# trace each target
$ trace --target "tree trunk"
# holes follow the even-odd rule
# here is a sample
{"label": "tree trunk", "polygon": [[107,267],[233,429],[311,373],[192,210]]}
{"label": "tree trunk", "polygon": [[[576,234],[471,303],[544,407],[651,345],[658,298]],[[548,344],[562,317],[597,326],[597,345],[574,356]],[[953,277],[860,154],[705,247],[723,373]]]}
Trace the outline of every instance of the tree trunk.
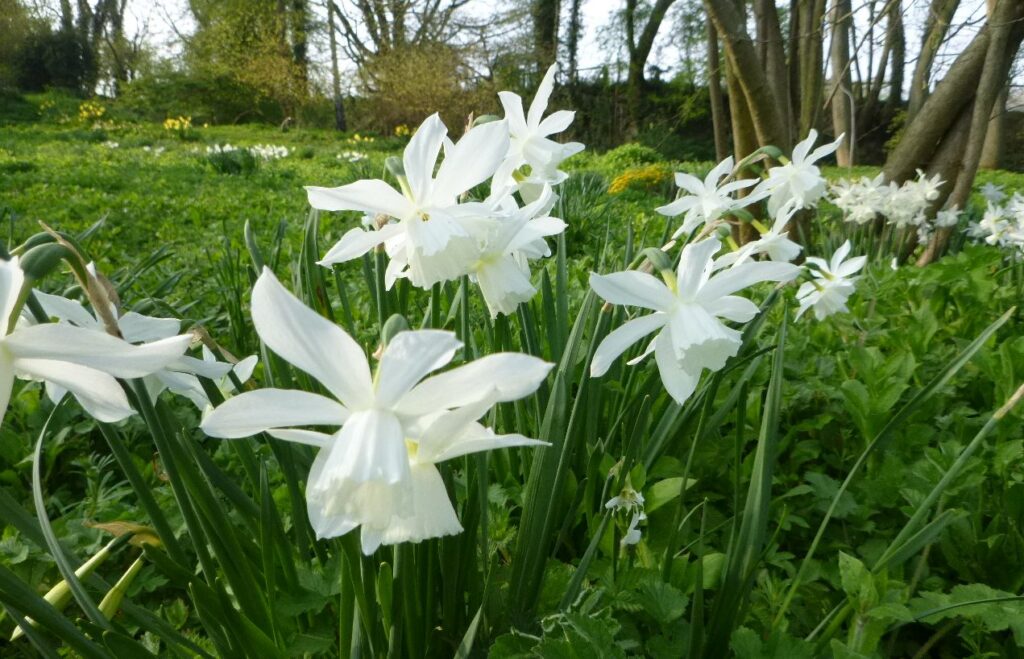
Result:
{"label": "tree trunk", "polygon": [[995,169],[999,168],[1002,153],[1009,86],[1004,86],[997,99],[987,131],[979,165],[983,169]]}
{"label": "tree trunk", "polygon": [[799,90],[801,110],[798,133],[801,140],[813,128],[817,128],[819,123],[822,92],[824,86],[823,65],[823,24],[825,0],[803,0],[800,15],[801,24],[800,47],[800,86]]}
{"label": "tree trunk", "polygon": [[925,24],[920,53],[913,72],[907,114],[907,121],[912,120],[914,115],[918,112],[928,95],[931,72],[935,57],[948,32],[951,20],[959,5],[960,0],[933,0]]}
{"label": "tree trunk", "polygon": [[[878,115],[881,91],[884,85],[884,80],[893,43],[895,39],[894,33],[895,27],[890,17],[886,29],[886,35],[882,50],[878,59],[878,67],[873,77],[869,82],[864,93],[864,97],[859,114],[858,134],[864,136],[880,124]],[[870,64],[867,70],[866,77],[871,77],[872,66]]]}
{"label": "tree trunk", "polygon": [[901,2],[898,0],[890,5],[890,17],[893,38],[891,51],[892,59],[889,92],[885,107],[884,115],[887,122],[893,117],[902,103],[902,92],[904,77],[906,54],[906,42]]}
{"label": "tree trunk", "polygon": [[707,64],[708,86],[717,161],[722,161],[729,155],[729,143],[726,123],[726,116],[720,80],[721,76],[717,32],[712,21],[708,21],[706,25],[707,41]]}
{"label": "tree trunk", "polygon": [[901,183],[914,175],[916,169],[927,167],[939,144],[964,107],[970,104],[974,96],[984,66],[989,43],[990,27],[985,25],[976,35],[971,42],[961,53],[912,121],[906,127],[902,138],[889,156],[883,169],[887,181]]}
{"label": "tree trunk", "polygon": [[[746,29],[744,16],[732,0],[705,0],[705,4],[723,41],[730,73],[737,79],[742,90],[748,113],[760,145],[774,145],[788,151],[789,145],[786,139],[788,132],[782,120],[781,105],[776,99],[773,91],[760,65],[755,47]],[[730,107],[735,120],[737,104],[733,98],[734,90],[730,84]],[[739,141],[739,136],[733,138]]]}
{"label": "tree trunk", "polygon": [[292,0],[292,7],[289,17],[291,25],[292,57],[298,68],[303,97],[308,93],[309,71],[308,46],[309,14],[307,0]]}
{"label": "tree trunk", "polygon": [[627,102],[630,118],[629,132],[634,136],[639,130],[643,112],[642,104],[646,84],[644,70],[658,32],[668,10],[676,0],[657,0],[654,5],[646,22],[638,37],[636,36],[637,0],[626,0],[626,33],[629,58],[626,86],[627,90]]}
{"label": "tree trunk", "polygon": [[779,110],[782,122],[786,130],[784,138],[786,144],[793,144],[792,131],[793,125],[787,65],[777,7],[774,0],[756,0],[753,4],[755,14],[757,18],[757,39],[761,46],[761,56],[762,66],[775,98],[780,105]]}
{"label": "tree trunk", "polygon": [[[964,208],[971,191],[996,101],[1006,83],[1012,63],[1024,37],[1024,7],[1019,0],[996,0],[995,6],[990,12],[986,28],[990,33],[987,45],[982,72],[979,79],[971,113],[969,134],[965,146],[960,169],[946,205],[952,208]],[[952,228],[936,230],[929,247],[918,261],[923,266],[941,256],[947,247]]]}
{"label": "tree trunk", "polygon": [[336,35],[336,26],[334,17],[337,10],[334,0],[328,0],[328,28],[331,60],[332,88],[332,94],[335,112],[335,128],[339,131],[345,131],[347,127],[344,105],[341,89],[338,55],[338,47]]}
{"label": "tree trunk", "polygon": [[559,0],[532,0],[531,11],[533,22],[534,54],[538,74],[542,75],[556,61],[559,11]]}
{"label": "tree trunk", "polygon": [[571,0],[567,40],[566,44],[568,53],[568,67],[567,76],[570,87],[570,91],[574,91],[578,81],[578,58],[579,40],[582,27],[580,14],[581,10],[582,0]]}
{"label": "tree trunk", "polygon": [[846,135],[836,152],[838,166],[845,167],[853,165],[854,147],[852,129],[854,124],[853,117],[851,84],[849,30],[852,19],[852,4],[850,0],[833,0],[831,11],[832,34],[831,53],[832,82],[833,88],[830,94],[834,135]]}

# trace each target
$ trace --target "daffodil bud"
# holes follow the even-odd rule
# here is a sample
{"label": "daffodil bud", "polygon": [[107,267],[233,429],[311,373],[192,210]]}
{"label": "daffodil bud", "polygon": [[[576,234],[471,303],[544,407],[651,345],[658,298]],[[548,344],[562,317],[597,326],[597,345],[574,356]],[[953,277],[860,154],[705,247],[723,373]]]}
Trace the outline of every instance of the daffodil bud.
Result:
{"label": "daffodil bud", "polygon": [[139,556],[104,597],[99,606],[99,610],[108,620],[113,618],[119,609],[127,590],[136,577],[144,565],[142,556]]}
{"label": "daffodil bud", "polygon": [[385,323],[382,329],[382,341],[385,348],[397,334],[410,329],[408,322],[401,314],[392,314]]}

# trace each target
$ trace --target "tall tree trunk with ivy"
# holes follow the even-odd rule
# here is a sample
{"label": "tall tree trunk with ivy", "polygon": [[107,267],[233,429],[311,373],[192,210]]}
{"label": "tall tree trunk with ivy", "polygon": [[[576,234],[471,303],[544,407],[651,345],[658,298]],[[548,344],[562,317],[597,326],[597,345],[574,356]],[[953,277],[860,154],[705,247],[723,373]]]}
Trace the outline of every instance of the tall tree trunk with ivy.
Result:
{"label": "tall tree trunk with ivy", "polygon": [[558,28],[560,9],[560,0],[531,0],[531,11],[533,23],[534,55],[538,74],[542,74],[557,60]]}

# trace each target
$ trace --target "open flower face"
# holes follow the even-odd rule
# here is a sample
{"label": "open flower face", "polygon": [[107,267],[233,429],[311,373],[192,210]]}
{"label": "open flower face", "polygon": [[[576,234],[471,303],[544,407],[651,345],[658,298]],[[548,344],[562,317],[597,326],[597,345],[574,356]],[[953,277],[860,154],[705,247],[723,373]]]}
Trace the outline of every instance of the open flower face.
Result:
{"label": "open flower face", "polygon": [[681,405],[692,395],[703,369],[718,370],[740,349],[740,332],[724,324],[721,319],[741,323],[749,321],[757,312],[757,305],[747,299],[731,294],[763,281],[787,281],[797,276],[800,267],[787,263],[749,261],[726,269],[715,270],[714,256],[722,246],[715,237],[684,247],[676,276],[663,281],[651,275],[635,271],[590,276],[590,285],[596,293],[610,303],[643,307],[656,312],[629,321],[609,334],[597,348],[591,366],[591,375],[599,378],[628,347],[655,331],[660,331],[645,353],[631,363],[635,363],[653,351],[661,378],[670,395]]}
{"label": "open flower face", "polygon": [[744,207],[761,199],[763,195],[750,195],[739,200],[733,197],[736,193],[757,183],[753,178],[729,182],[719,186],[721,179],[731,173],[734,165],[733,158],[729,156],[710,171],[703,181],[695,176],[681,172],[676,174],[675,181],[684,194],[669,204],[656,208],[657,212],[667,216],[674,216],[685,213],[683,224],[673,234],[673,240],[691,232],[702,224],[710,223],[732,210]]}
{"label": "open flower face", "polygon": [[815,267],[809,269],[813,280],[802,284],[796,294],[800,305],[796,317],[800,318],[807,310],[812,309],[816,318],[821,320],[835,313],[848,311],[846,302],[855,290],[854,275],[862,269],[866,262],[866,256],[861,256],[846,260],[852,247],[850,241],[846,241],[834,254],[829,263],[818,257],[808,257],[807,262]]}
{"label": "open flower face", "polygon": [[478,283],[492,317],[513,313],[520,304],[532,298],[536,291],[530,280],[529,260],[544,257],[551,253],[544,239],[561,233],[567,225],[561,220],[548,215],[555,201],[555,197],[550,187],[545,184],[537,200],[520,208],[510,194],[496,204],[502,208],[495,213],[500,218],[498,222],[481,224],[475,232],[479,246],[479,257],[470,268],[471,277]]}
{"label": "open flower face", "polygon": [[[381,543],[412,541],[454,533],[460,529],[434,463],[457,455],[504,446],[534,445],[539,442],[517,435],[493,436],[476,423],[494,403],[511,401],[534,393],[551,366],[531,356],[508,353],[490,355],[433,377],[426,376],[450,362],[462,345],[451,332],[428,330],[400,332],[388,343],[373,374],[362,349],[348,334],[295,299],[266,268],[253,289],[252,314],[257,332],[270,349],[320,382],[331,396],[293,390],[267,389],[236,395],[210,413],[201,425],[209,436],[226,438],[247,437],[265,430],[275,437],[320,447],[306,486],[310,520],[319,537],[333,537],[362,526],[363,552],[370,553]],[[311,426],[337,428],[329,434],[304,428]],[[417,513],[424,506],[429,514]]]}
{"label": "open flower face", "polygon": [[807,208],[815,206],[826,190],[826,181],[822,176],[816,162],[836,151],[843,138],[842,134],[835,142],[823,145],[812,151],[811,150],[818,137],[817,131],[812,128],[807,138],[794,147],[791,161],[783,165],[770,168],[768,178],[758,187],[771,194],[768,202],[769,212],[774,214],[787,203],[795,203],[798,208]]}
{"label": "open flower face", "polygon": [[25,281],[18,257],[0,262],[0,308],[4,325],[0,335],[0,410],[6,411],[15,377],[46,382],[48,386],[71,392],[89,414],[102,421],[118,421],[134,413],[123,390],[115,378],[141,378],[166,367],[180,358],[189,345],[190,336],[173,336],[136,345],[93,328],[75,326],[70,323],[19,323],[9,332],[11,319],[18,310],[19,301]]}
{"label": "open flower face", "polygon": [[380,179],[363,180],[336,188],[307,187],[309,202],[314,208],[332,211],[354,210],[390,219],[377,230],[351,229],[319,262],[326,266],[356,258],[383,243],[400,235],[406,239],[405,254],[412,284],[422,287],[461,276],[476,255],[475,241],[462,221],[466,216],[478,216],[480,208],[465,208],[474,204],[460,203],[462,194],[490,178],[502,162],[509,148],[508,126],[504,121],[487,123],[470,129],[458,142],[448,146],[435,176],[434,170],[447,136],[447,129],[436,114],[424,121],[405,149],[403,159],[404,177],[399,191]]}
{"label": "open flower face", "polygon": [[[544,114],[553,91],[556,66],[552,65],[545,74],[529,109],[528,113],[524,113],[522,98],[513,92],[503,91],[498,94],[509,126],[510,146],[506,159],[494,184],[500,186],[513,185],[513,175],[518,171],[520,191],[527,202],[535,201],[545,184],[553,186],[562,182],[568,176],[558,169],[561,162],[584,149],[583,145],[575,142],[563,144],[550,139],[551,135],[564,131],[571,125],[575,113],[567,110],[558,111],[545,118]],[[523,173],[524,165],[529,167],[529,172]]]}

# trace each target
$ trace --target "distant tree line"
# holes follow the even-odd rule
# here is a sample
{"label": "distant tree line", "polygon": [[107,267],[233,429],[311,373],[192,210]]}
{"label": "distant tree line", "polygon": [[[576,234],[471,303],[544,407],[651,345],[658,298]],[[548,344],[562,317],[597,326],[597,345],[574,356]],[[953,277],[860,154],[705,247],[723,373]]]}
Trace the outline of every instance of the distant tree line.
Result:
{"label": "distant tree line", "polygon": [[[504,88],[521,91],[531,88],[552,63],[560,64],[560,103],[579,109],[574,136],[602,149],[629,140],[642,140],[676,158],[744,157],[768,143],[787,150],[811,130],[846,136],[837,155],[840,164],[881,163],[888,179],[900,182],[922,169],[951,181],[943,190],[953,205],[965,204],[976,169],[999,163],[1012,70],[1024,35],[1024,1],[986,0],[970,26],[963,13],[974,0],[655,0],[623,0],[600,36],[605,63],[599,68],[580,69],[582,35],[596,27],[584,25],[585,0],[537,0],[487,8],[476,0],[187,0],[183,17],[151,5],[176,32],[181,55],[172,59],[155,50],[144,29],[125,30],[127,0],[0,0],[0,85],[28,91],[60,86],[82,95],[104,93],[146,117],[188,113],[216,122],[265,121],[388,131],[401,124],[413,125],[438,107],[453,126],[472,112],[495,111],[494,91]],[[678,55],[670,79],[651,62],[666,59],[656,52],[668,46]],[[947,50],[955,35],[965,45],[953,58]],[[912,8],[928,8],[909,26]],[[934,250],[942,251],[944,236],[938,235]]]}

